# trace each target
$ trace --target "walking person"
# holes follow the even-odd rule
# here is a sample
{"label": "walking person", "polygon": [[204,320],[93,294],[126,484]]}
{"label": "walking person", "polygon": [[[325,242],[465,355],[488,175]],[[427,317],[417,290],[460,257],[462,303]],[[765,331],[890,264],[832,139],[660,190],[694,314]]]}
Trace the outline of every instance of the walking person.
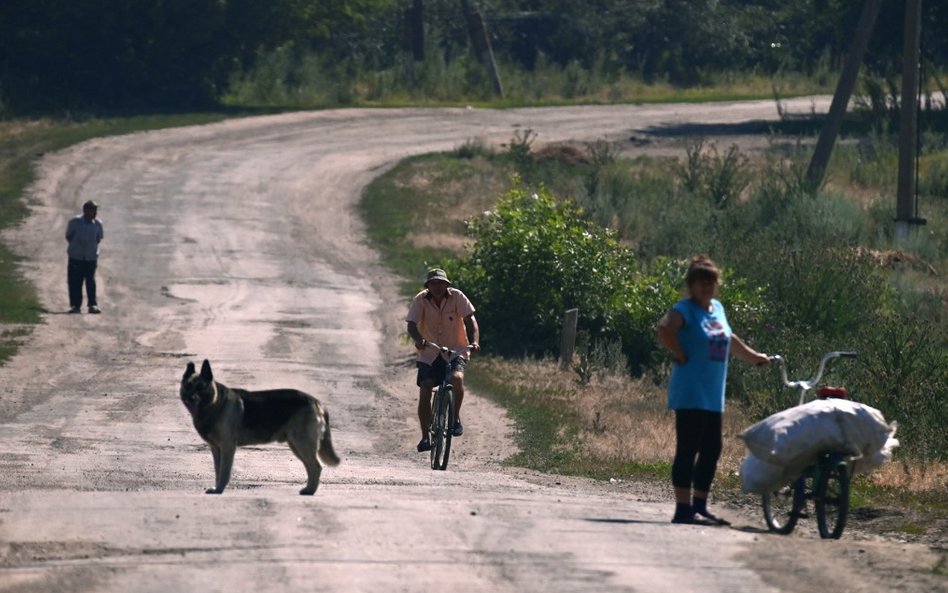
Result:
{"label": "walking person", "polygon": [[668,407],[675,412],[676,450],[672,468],[672,480],[677,504],[672,523],[715,525],[729,525],[728,521],[712,514],[707,507],[707,500],[722,449],[722,427],[728,359],[732,354],[749,363],[760,366],[769,364],[768,356],[750,348],[732,330],[727,320],[723,306],[716,296],[721,283],[721,272],[713,261],[705,256],[697,256],[691,259],[685,278],[687,296],[676,303],[660,320],[657,333],[658,341],[673,355],[673,364],[668,390]]}
{"label": "walking person", "polygon": [[[432,421],[431,400],[433,387],[440,383],[445,371],[445,365],[451,364],[452,380],[456,403],[452,429],[453,436],[462,436],[463,426],[460,419],[460,410],[464,396],[464,386],[463,382],[468,346],[474,351],[479,351],[479,328],[474,315],[475,309],[463,292],[452,287],[443,269],[432,269],[427,274],[424,289],[413,298],[406,318],[408,334],[412,339],[417,350],[417,377],[416,382],[419,387],[418,415],[422,437],[417,446],[418,452],[429,451],[431,446],[428,436],[428,429]],[[448,364],[435,348],[426,347],[427,340],[461,353]]]}
{"label": "walking person", "polygon": [[82,290],[85,285],[89,313],[96,314],[102,313],[97,303],[95,275],[99,253],[99,244],[104,237],[103,226],[97,216],[98,204],[91,200],[83,203],[83,212],[70,220],[67,225],[65,236],[68,245],[67,252],[68,256],[67,279],[71,314],[80,313],[82,304]]}

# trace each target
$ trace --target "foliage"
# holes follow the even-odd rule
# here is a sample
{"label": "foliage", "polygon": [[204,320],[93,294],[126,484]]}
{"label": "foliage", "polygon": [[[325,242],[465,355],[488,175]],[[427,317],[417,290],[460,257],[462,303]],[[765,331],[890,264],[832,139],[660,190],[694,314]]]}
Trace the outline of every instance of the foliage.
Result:
{"label": "foliage", "polygon": [[[456,271],[457,283],[482,310],[492,312],[486,317],[482,328],[485,343],[496,352],[508,354],[540,354],[554,351],[558,343],[560,321],[566,309],[579,306],[581,316],[598,333],[609,324],[604,314],[616,288],[630,276],[636,264],[630,253],[620,250],[610,232],[590,226],[575,206],[557,201],[544,189],[532,194],[522,187],[515,187],[499,200],[495,209],[469,221],[469,235],[476,241],[469,256],[448,265]],[[519,327],[523,330],[511,334],[510,327]]]}
{"label": "foliage", "polygon": [[749,184],[751,179],[748,169],[748,158],[741,153],[736,145],[732,145],[722,157],[714,144],[707,145],[704,140],[699,140],[686,147],[686,159],[680,170],[680,176],[685,190],[693,194],[701,196],[708,200],[714,208],[723,209],[731,202],[736,201]]}
{"label": "foliage", "polygon": [[313,44],[330,39],[332,30],[350,31],[370,15],[394,4],[389,0],[352,0],[342,3],[315,3],[298,0],[275,0],[270,2],[201,0],[73,0],[69,2],[37,1],[0,3],[0,90],[3,104],[15,112],[64,109],[97,110],[161,109],[175,110],[213,104],[224,89],[232,68],[250,65],[259,52],[276,47],[295,38],[304,38]]}
{"label": "foliage", "polygon": [[[424,101],[471,101],[493,97],[457,2],[423,2],[422,55],[410,60],[404,3],[393,0],[349,0],[338,2],[227,0],[79,0],[65,1],[0,2],[0,106],[13,113],[41,110],[177,110],[222,100],[258,105],[307,106],[350,104],[357,98],[374,101],[408,97]],[[549,99],[613,101],[642,98],[629,82],[696,88],[721,82],[721,75],[755,74],[780,86],[800,73],[821,87],[830,89],[853,34],[862,3],[840,0],[819,2],[760,0],[535,0],[527,5],[517,0],[494,0],[479,5],[506,86],[520,101]],[[889,119],[893,109],[901,60],[903,9],[901,3],[884,3],[867,56],[867,97]],[[948,10],[943,2],[925,2],[922,16],[923,80],[926,89],[937,87],[938,68],[948,60],[948,40],[938,33],[948,24]]]}

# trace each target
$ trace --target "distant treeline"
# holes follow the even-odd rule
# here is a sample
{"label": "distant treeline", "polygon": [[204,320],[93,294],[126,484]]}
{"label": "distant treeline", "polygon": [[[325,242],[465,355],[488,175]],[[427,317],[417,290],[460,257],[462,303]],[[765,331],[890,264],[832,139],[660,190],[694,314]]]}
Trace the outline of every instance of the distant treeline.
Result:
{"label": "distant treeline", "polygon": [[[685,86],[701,84],[716,72],[776,73],[782,71],[811,72],[820,67],[836,68],[845,54],[864,3],[860,0],[149,0],[7,0],[0,3],[0,114],[65,110],[181,110],[215,105],[234,75],[247,71],[266,53],[289,45],[320,56],[328,62],[347,65],[336,73],[393,70],[403,62],[413,46],[418,51],[439,52],[448,59],[469,51],[468,24],[462,16],[462,5],[478,11],[486,25],[497,61],[530,70],[541,60],[564,66],[571,64]],[[901,64],[904,1],[884,0],[865,65],[882,81],[896,81]],[[922,38],[923,67],[931,79],[948,63],[948,1],[923,1]]]}

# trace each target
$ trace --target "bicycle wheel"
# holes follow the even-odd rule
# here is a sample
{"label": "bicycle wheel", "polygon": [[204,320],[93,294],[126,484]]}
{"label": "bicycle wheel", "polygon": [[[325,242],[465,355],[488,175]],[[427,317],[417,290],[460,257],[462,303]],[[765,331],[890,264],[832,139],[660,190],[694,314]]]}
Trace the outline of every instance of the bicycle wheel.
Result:
{"label": "bicycle wheel", "polygon": [[805,478],[801,477],[791,484],[784,485],[773,492],[762,496],[762,502],[765,521],[769,530],[779,534],[785,535],[792,532],[805,507]]}
{"label": "bicycle wheel", "polygon": [[840,539],[845,527],[849,506],[849,491],[850,481],[847,463],[834,455],[824,455],[820,461],[820,475],[815,488],[815,506],[819,533],[822,538]]}
{"label": "bicycle wheel", "polygon": [[433,420],[430,432],[431,452],[431,469],[436,470],[442,470],[446,469],[450,451],[452,432],[451,420],[454,414],[454,395],[451,386],[439,388],[433,397]]}

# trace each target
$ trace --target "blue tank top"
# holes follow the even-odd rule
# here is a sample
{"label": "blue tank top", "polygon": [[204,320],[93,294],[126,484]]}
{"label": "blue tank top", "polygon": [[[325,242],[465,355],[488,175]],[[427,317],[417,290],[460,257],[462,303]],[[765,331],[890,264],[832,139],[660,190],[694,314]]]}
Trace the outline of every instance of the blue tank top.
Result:
{"label": "blue tank top", "polygon": [[673,410],[686,409],[697,409],[718,412],[724,412],[725,387],[731,332],[722,304],[716,299],[711,300],[711,311],[704,310],[690,299],[681,299],[672,309],[682,315],[684,322],[678,333],[678,339],[687,358],[686,364],[673,363],[668,392],[668,407]]}

